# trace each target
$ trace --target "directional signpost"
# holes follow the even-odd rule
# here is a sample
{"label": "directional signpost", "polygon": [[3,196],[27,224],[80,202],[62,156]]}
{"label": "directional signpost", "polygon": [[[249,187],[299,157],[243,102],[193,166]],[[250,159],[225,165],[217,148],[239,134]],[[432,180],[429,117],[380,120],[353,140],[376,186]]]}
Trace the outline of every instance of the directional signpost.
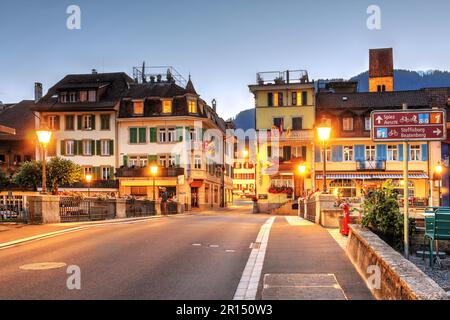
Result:
{"label": "directional signpost", "polygon": [[374,111],[371,116],[372,126],[371,134],[373,142],[403,142],[404,180],[404,253],[406,258],[409,258],[409,184],[408,161],[408,143],[414,141],[439,141],[446,140],[447,134],[446,121],[447,123],[446,112],[443,110],[408,110],[405,104],[403,110],[395,111],[390,110],[386,111]]}

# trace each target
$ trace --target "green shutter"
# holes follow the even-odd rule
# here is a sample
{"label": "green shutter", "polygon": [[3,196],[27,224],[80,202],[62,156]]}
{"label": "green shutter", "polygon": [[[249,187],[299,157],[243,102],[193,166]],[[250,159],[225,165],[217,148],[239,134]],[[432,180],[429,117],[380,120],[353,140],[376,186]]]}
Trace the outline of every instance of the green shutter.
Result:
{"label": "green shutter", "polygon": [[128,167],[128,155],[124,155],[123,158],[123,165],[124,167]]}
{"label": "green shutter", "polygon": [[183,140],[183,127],[177,127],[176,130],[176,134],[177,138],[176,141],[178,142],[182,142]]}
{"label": "green shutter", "polygon": [[136,144],[137,142],[137,128],[130,128],[129,140],[131,144]]}
{"label": "green shutter", "polygon": [[139,143],[146,143],[146,128],[139,128]]}
{"label": "green shutter", "polygon": [[93,180],[100,180],[102,179],[101,174],[101,168],[99,167],[93,167]]}
{"label": "green shutter", "polygon": [[186,141],[190,141],[190,127],[185,127],[185,137]]}
{"label": "green shutter", "polygon": [[96,129],[96,117],[95,115],[91,115],[91,129],[94,130]]}
{"label": "green shutter", "polygon": [[150,128],[150,142],[152,143],[156,143],[157,141],[157,128]]}
{"label": "green shutter", "polygon": [[148,161],[149,165],[157,162],[157,155],[148,155]]}
{"label": "green shutter", "polygon": [[82,117],[83,116],[79,115],[77,117],[77,126],[78,130],[82,130]]}
{"label": "green shutter", "polygon": [[101,155],[101,142],[102,141],[98,140],[96,142],[96,148],[95,152],[96,150],[95,154],[97,155]]}
{"label": "green shutter", "polygon": [[181,155],[177,154],[175,156],[175,163],[176,167],[179,167],[180,165],[180,156]]}
{"label": "green shutter", "polygon": [[65,146],[65,142],[63,139],[61,142],[61,147],[60,154],[63,156],[67,155],[66,154]]}
{"label": "green shutter", "polygon": [[91,154],[94,155],[95,155],[95,148],[96,144],[95,140],[91,140]]}
{"label": "green shutter", "polygon": [[82,142],[83,141],[79,140],[75,142],[76,153],[77,155],[81,155],[83,154],[82,150],[83,152],[82,147]]}
{"label": "green shutter", "polygon": [[115,151],[114,153],[114,140],[110,140],[109,142],[110,150],[110,154],[111,156],[114,155]]}

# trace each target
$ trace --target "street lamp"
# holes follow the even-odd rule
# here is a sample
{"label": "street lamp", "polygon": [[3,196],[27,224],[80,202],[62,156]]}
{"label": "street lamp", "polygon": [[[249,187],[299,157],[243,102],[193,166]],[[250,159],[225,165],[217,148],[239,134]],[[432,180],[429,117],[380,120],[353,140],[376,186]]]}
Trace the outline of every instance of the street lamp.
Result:
{"label": "street lamp", "polygon": [[435,175],[439,177],[438,186],[438,190],[439,208],[442,204],[441,197],[441,185],[442,177],[443,167],[439,161],[438,163],[434,169]]}
{"label": "street lamp", "polygon": [[246,149],[245,148],[242,152],[242,154],[244,158],[248,158],[249,154],[249,151]]}
{"label": "street lamp", "polygon": [[323,156],[323,193],[328,193],[327,187],[326,164],[327,161],[326,156],[326,145],[329,139],[330,139],[331,131],[332,128],[329,126],[325,118],[322,121],[321,125],[317,128],[317,133],[319,138],[322,142]]}
{"label": "street lamp", "polygon": [[299,165],[297,169],[299,176],[300,174],[301,180],[301,196],[303,196],[305,187],[304,177],[305,177],[307,169],[305,164],[303,163]]}
{"label": "street lamp", "polygon": [[36,132],[38,137],[38,140],[41,146],[42,160],[42,194],[46,194],[47,190],[46,185],[46,161],[47,147],[51,139],[52,133],[51,131],[47,130],[40,130]]}
{"label": "street lamp", "polygon": [[88,184],[88,197],[90,197],[90,193],[91,183],[93,178],[92,174],[86,174],[85,179]]}
{"label": "street lamp", "polygon": [[155,178],[158,173],[158,166],[154,165],[153,164],[150,168],[150,172],[153,178],[153,200],[156,201],[156,191]]}

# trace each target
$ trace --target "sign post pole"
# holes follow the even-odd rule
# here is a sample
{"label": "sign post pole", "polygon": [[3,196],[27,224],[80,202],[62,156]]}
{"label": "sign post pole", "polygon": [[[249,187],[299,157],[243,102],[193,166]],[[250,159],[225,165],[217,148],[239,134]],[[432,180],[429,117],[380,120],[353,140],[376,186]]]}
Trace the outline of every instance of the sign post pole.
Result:
{"label": "sign post pole", "polygon": [[[408,157],[409,151],[408,149],[409,145],[407,140],[403,142],[403,158],[404,162],[403,167],[404,171],[403,176],[404,174],[404,254],[405,258],[409,260],[409,168]],[[403,104],[403,110],[407,111],[408,107],[407,104]]]}

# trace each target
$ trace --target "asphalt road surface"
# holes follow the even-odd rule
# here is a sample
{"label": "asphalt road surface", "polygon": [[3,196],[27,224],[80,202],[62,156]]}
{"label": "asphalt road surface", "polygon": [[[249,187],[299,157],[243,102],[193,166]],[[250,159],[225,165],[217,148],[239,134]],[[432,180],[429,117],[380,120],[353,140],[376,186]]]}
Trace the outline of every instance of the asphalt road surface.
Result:
{"label": "asphalt road surface", "polygon": [[[253,243],[270,216],[250,214],[250,210],[246,207],[223,212],[161,218],[132,224],[117,224],[95,227],[25,244],[0,251],[0,299],[114,299],[225,300],[233,299],[251,255]],[[256,299],[261,299],[264,273],[315,273],[315,263],[319,263],[320,250],[325,246],[335,246],[338,257],[330,257],[334,253],[326,249],[328,267],[318,266],[317,271],[331,273],[335,262],[338,281],[349,299],[371,299],[370,293],[345,256],[344,252],[324,230],[314,225],[306,232],[289,225],[284,217],[277,217],[272,226],[273,239],[269,239],[266,258]],[[295,241],[308,241],[308,237],[316,237],[319,233],[328,240],[319,242],[316,253],[312,248],[304,250],[305,254],[315,256],[309,263],[297,261],[303,253]],[[68,274],[68,266],[79,266],[81,290],[68,290],[67,280],[73,273]],[[34,265],[42,263],[53,263],[49,265]],[[296,233],[306,235],[296,238]],[[283,233],[288,237],[284,242]],[[294,256],[290,251],[295,248]]]}

